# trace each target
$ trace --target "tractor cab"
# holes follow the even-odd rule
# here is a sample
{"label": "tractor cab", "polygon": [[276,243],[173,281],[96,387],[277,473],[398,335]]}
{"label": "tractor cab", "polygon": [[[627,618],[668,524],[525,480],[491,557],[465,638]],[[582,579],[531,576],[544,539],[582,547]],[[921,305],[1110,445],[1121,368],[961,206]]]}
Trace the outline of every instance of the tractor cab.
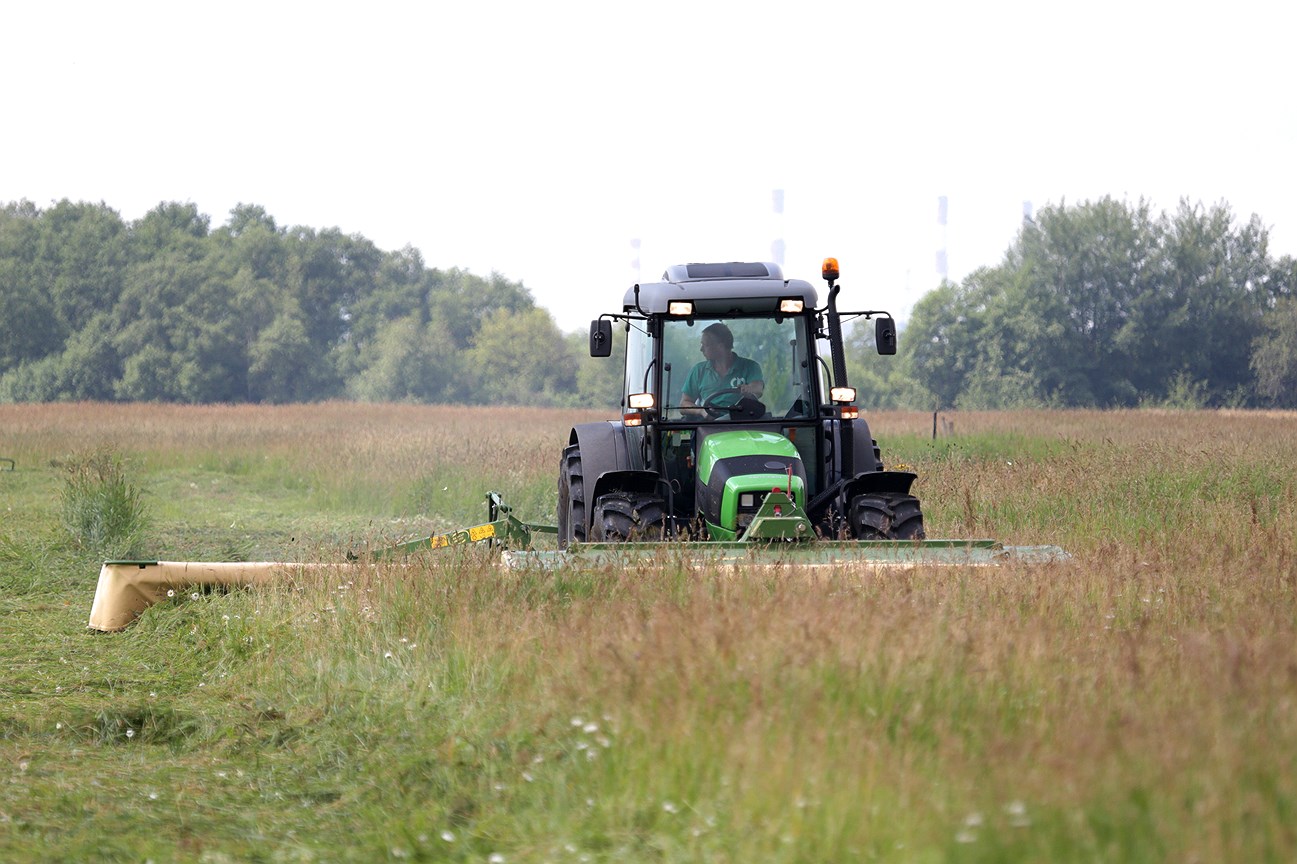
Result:
{"label": "tractor cab", "polygon": [[[836,308],[836,262],[828,258],[829,299],[823,308],[811,283],[786,278],[773,263],[686,264],[668,268],[660,282],[633,285],[624,296],[621,314],[606,314],[591,324],[591,356],[610,356],[614,323],[627,330],[622,419],[574,427],[560,469],[559,542],[616,541],[640,537],[682,536],[718,540],[741,540],[759,523],[776,538],[803,539],[819,536],[901,539],[923,536],[918,502],[908,494],[914,474],[885,471],[847,381],[841,334],[842,316],[876,316],[879,353],[895,352],[895,332],[891,317],[879,312],[839,313]],[[768,500],[788,503],[767,508]]]}

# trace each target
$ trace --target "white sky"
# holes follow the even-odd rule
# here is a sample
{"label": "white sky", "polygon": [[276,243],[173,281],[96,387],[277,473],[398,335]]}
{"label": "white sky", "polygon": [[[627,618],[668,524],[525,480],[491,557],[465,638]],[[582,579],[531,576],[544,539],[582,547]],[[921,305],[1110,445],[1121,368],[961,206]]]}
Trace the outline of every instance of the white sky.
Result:
{"label": "white sky", "polygon": [[[706,260],[770,260],[773,239],[786,240],[785,275],[817,281],[822,257],[840,258],[845,306],[886,308],[901,317],[936,283],[937,197],[949,197],[948,260],[952,279],[999,261],[1019,229],[1023,206],[1116,197],[1172,211],[1180,200],[1229,203],[1240,223],[1256,212],[1271,230],[1271,255],[1297,254],[1297,109],[1292,36],[1297,7],[1275,2],[909,2],[635,2],[323,2],[6,3],[0,42],[5,97],[0,119],[0,202],[102,201],[132,220],[164,201],[192,202],[219,227],[238,202],[262,205],[281,226],[339,227],[390,250],[413,244],[429,265],[520,279],[568,331],[617,306],[636,276],[631,238],[641,239],[639,279],[654,282],[668,264]],[[772,210],[773,189],[786,190],[782,220]]]}

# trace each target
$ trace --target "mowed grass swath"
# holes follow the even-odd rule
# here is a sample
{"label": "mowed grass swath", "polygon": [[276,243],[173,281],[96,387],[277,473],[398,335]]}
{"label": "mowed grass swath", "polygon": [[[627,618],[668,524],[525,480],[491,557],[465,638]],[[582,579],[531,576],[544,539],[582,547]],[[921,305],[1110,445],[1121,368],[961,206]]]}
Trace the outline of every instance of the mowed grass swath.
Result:
{"label": "mowed grass swath", "polygon": [[280,408],[68,405],[0,407],[0,454],[18,459],[17,472],[0,472],[4,522],[0,532],[0,857],[7,859],[206,860],[807,861],[844,860],[1290,860],[1297,852],[1297,478],[1297,415],[1223,412],[1033,412],[947,415],[934,442],[931,414],[871,414],[886,462],[913,466],[931,534],[1062,545],[1076,556],[1066,564],[878,572],[708,571],[670,557],[639,572],[501,572],[485,549],[460,549],[393,563],[355,565],[299,584],[229,594],[188,592],[148,610],[128,632],[104,637],[83,631],[98,565],[60,526],[66,467],[90,452],[114,452],[150,510],[147,536],[158,556],[339,560],[352,545],[465,525],[482,518],[484,492],[498,488],[525,518],[550,519],[566,428],[593,415],[558,411],[323,405]]}

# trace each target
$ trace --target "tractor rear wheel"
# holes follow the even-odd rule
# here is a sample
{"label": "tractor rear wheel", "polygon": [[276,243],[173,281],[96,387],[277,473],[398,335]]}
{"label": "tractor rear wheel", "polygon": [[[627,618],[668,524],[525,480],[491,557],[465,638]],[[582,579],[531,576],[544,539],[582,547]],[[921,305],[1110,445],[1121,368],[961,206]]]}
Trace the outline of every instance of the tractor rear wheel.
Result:
{"label": "tractor rear wheel", "polygon": [[570,445],[563,452],[559,470],[557,518],[558,529],[557,544],[560,549],[565,549],[572,542],[586,542],[586,526],[587,526],[580,451],[578,445]]}
{"label": "tractor rear wheel", "polygon": [[660,541],[664,539],[666,526],[666,505],[662,498],[652,494],[616,491],[601,496],[595,501],[591,533],[593,542]]}
{"label": "tractor rear wheel", "polygon": [[851,502],[849,520],[852,537],[862,540],[920,540],[926,537],[919,500],[912,495],[897,493],[876,493],[856,496]]}

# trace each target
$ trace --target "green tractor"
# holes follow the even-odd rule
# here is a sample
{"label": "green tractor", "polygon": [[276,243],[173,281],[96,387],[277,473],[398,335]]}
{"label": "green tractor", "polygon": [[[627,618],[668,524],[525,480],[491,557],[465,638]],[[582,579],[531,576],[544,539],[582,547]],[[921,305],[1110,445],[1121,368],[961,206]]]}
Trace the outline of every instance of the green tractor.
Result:
{"label": "green tractor", "polygon": [[590,324],[590,353],[597,358],[612,355],[614,321],[627,332],[622,418],[573,426],[559,466],[557,523],[560,550],[582,543],[606,544],[670,539],[743,542],[749,540],[915,541],[925,537],[921,505],[911,491],[915,473],[886,468],[847,379],[841,324],[852,318],[874,319],[878,353],[896,354],[894,318],[882,311],[839,312],[838,262],[830,257],[822,267],[829,291],[823,307],[812,283],[786,278],[774,263],[687,264],[669,267],[660,282],[634,285],[625,295],[622,312],[605,314]]}

